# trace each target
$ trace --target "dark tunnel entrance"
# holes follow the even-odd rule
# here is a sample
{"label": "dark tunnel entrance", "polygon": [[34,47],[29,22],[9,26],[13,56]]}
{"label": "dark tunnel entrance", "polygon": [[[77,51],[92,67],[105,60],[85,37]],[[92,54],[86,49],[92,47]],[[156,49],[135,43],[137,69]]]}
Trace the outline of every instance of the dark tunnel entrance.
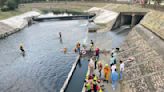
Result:
{"label": "dark tunnel entrance", "polygon": [[130,15],[122,15],[121,18],[121,25],[131,25],[132,16]]}
{"label": "dark tunnel entrance", "polygon": [[112,30],[119,28],[120,28],[120,27],[125,25],[130,27],[131,28],[136,25],[139,24],[139,23],[142,19],[146,13],[144,12],[121,12],[117,18],[115,23],[114,24],[112,28]]}

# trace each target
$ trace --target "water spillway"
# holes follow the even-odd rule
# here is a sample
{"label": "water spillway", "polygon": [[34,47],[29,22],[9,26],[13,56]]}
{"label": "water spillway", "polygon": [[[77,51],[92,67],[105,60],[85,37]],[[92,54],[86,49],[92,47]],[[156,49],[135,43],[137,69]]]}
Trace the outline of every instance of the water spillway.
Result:
{"label": "water spillway", "polygon": [[74,15],[68,16],[70,15],[66,16],[63,15],[59,16],[55,16],[43,17],[34,17],[33,20],[36,21],[50,20],[54,19],[63,20],[73,20],[86,19],[90,19],[94,17],[96,15],[94,14],[89,14],[91,15],[87,14],[89,15]]}
{"label": "water spillway", "polygon": [[112,30],[120,27],[125,25],[129,25],[131,28],[138,24],[139,24],[139,23],[142,19],[146,13],[147,12],[121,12],[117,18],[112,28]]}

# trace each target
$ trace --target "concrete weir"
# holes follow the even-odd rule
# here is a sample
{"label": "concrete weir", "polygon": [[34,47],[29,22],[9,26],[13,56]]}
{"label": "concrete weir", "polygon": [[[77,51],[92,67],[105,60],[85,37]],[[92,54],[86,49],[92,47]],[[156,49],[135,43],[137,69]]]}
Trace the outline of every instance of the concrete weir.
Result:
{"label": "concrete weir", "polygon": [[66,20],[71,20],[84,19],[90,19],[94,17],[96,15],[94,14],[90,14],[88,15],[79,15],[65,16],[59,16],[45,17],[34,17],[33,20],[36,21],[50,20],[53,19]]}
{"label": "concrete weir", "polygon": [[112,30],[120,27],[124,25],[130,25],[128,26],[133,27],[141,21],[139,20],[143,20],[142,19],[146,13],[147,12],[120,12],[120,13],[115,22],[112,28]]}

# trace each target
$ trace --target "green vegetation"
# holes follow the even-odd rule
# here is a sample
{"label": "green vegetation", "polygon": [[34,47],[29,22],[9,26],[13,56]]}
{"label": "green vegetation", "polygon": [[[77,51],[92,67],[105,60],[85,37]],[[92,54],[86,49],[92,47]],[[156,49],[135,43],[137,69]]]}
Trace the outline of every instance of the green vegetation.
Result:
{"label": "green vegetation", "polygon": [[8,11],[4,12],[0,11],[0,20],[3,19],[5,19],[13,16],[18,15],[22,13],[24,13],[17,10],[12,10],[14,11]]}
{"label": "green vegetation", "polygon": [[13,16],[18,15],[25,12],[33,10],[36,10],[43,11],[43,13],[50,12],[48,11],[53,11],[55,13],[59,12],[63,12],[67,11],[68,13],[70,12],[76,14],[78,14],[84,11],[93,7],[102,7],[106,5],[106,3],[92,2],[66,2],[68,3],[62,2],[56,2],[58,3],[52,2],[54,3],[31,3],[23,4],[19,4],[19,7],[14,10],[6,11],[5,12],[0,10],[0,20],[8,18]]}
{"label": "green vegetation", "polygon": [[15,10],[17,7],[18,9],[19,1],[20,0],[1,0],[0,5],[2,6],[0,7],[2,11],[4,11]]}

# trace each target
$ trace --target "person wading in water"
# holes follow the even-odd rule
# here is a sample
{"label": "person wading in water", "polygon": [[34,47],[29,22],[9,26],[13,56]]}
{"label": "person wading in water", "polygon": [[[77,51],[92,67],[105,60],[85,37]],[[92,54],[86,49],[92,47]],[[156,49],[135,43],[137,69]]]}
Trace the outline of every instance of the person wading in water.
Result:
{"label": "person wading in water", "polygon": [[22,44],[21,43],[19,48],[22,53],[23,56],[25,56],[25,52],[24,48]]}
{"label": "person wading in water", "polygon": [[62,37],[62,35],[60,31],[59,34],[60,40]]}

